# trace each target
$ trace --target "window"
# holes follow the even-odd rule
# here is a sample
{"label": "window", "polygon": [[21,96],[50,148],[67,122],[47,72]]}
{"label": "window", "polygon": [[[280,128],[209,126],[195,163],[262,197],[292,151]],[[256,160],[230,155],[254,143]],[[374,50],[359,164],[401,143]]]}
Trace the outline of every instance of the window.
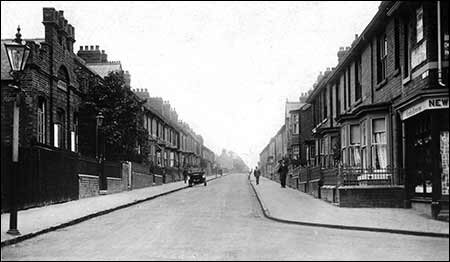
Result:
{"label": "window", "polygon": [[347,158],[347,152],[346,147],[347,143],[346,134],[346,130],[347,126],[343,126],[341,130],[341,142],[342,156],[342,160],[344,164],[346,164],[348,163]]}
{"label": "window", "polygon": [[170,152],[170,157],[169,155],[170,160],[169,161],[171,162],[169,163],[170,167],[174,167],[175,165],[175,161],[174,152]]}
{"label": "window", "polygon": [[157,166],[161,167],[162,166],[161,151],[157,151],[156,154],[156,158]]}
{"label": "window", "polygon": [[367,158],[368,158],[367,145],[367,140],[366,125],[366,121],[363,121],[361,124],[361,160],[362,166],[364,169],[368,167]]}
{"label": "window", "polygon": [[386,122],[384,118],[378,119],[372,119],[372,145],[371,143],[372,150],[372,168],[377,169],[383,169],[387,167],[387,156],[386,133]]}
{"label": "window", "polygon": [[335,92],[335,98],[336,112],[336,116],[339,116],[340,114],[340,98],[339,100],[340,92],[340,81],[338,81],[337,83],[336,81]]}
{"label": "window", "polygon": [[153,118],[152,121],[152,134],[155,138],[157,135],[157,122],[155,118]]}
{"label": "window", "polygon": [[45,143],[46,137],[46,103],[45,99],[41,98],[38,99],[37,118],[37,141],[40,143]]}
{"label": "window", "polygon": [[423,8],[421,7],[416,10],[416,43],[419,43],[423,38]]}
{"label": "window", "polygon": [[361,100],[362,92],[361,78],[362,76],[362,66],[361,57],[360,57],[356,60],[355,67],[355,101],[358,101],[360,98]]}
{"label": "window", "polygon": [[360,126],[358,125],[351,125],[350,128],[350,143],[348,148],[349,154],[349,165],[353,167],[359,167],[361,163],[360,150]]}
{"label": "window", "polygon": [[65,138],[64,140],[65,120],[65,114],[64,110],[60,109],[58,111],[57,109],[56,120],[54,124],[54,145],[55,147],[64,148],[64,144]]}
{"label": "window", "polygon": [[167,151],[164,151],[164,156],[163,154],[164,158],[164,166],[168,166],[168,156]]}
{"label": "window", "polygon": [[78,151],[78,114],[79,113],[75,112],[73,114],[73,122],[71,134],[71,151],[76,152]]}
{"label": "window", "polygon": [[395,69],[399,69],[400,65],[400,43],[399,24],[399,19],[396,17],[394,20],[394,55],[395,55],[394,59],[394,63]]}
{"label": "window", "polygon": [[347,87],[347,93],[348,99],[347,97],[348,108],[350,108],[352,103],[351,96],[351,69],[349,66],[347,73],[348,77],[347,75],[347,82],[348,80]]}
{"label": "window", "polygon": [[322,93],[322,102],[323,106],[322,104],[323,109],[322,114],[322,120],[326,119],[327,117],[327,110],[328,112],[327,103],[327,88],[325,88]]}
{"label": "window", "polygon": [[293,146],[293,151],[292,156],[294,160],[298,160],[300,157],[300,153],[299,146]]}
{"label": "window", "polygon": [[382,81],[386,78],[387,62],[387,38],[385,33],[378,38],[377,45],[377,79],[378,83]]}
{"label": "window", "polygon": [[407,18],[404,22],[403,26],[404,36],[403,42],[404,44],[403,57],[404,55],[403,62],[404,62],[403,67],[403,78],[407,78],[409,76],[410,64],[410,60],[409,41],[409,21]]}
{"label": "window", "polygon": [[292,135],[293,134],[299,134],[299,123],[298,114],[294,113],[295,114],[291,114]]}

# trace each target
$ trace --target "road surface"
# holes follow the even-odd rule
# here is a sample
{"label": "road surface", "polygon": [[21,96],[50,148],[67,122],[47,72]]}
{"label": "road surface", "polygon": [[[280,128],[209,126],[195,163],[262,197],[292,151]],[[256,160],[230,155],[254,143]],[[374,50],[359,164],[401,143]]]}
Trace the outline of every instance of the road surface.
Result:
{"label": "road surface", "polygon": [[269,220],[263,216],[253,191],[247,180],[247,174],[232,174],[210,182],[206,187],[200,185],[114,212],[56,231],[38,236],[15,245],[5,247],[1,249],[1,260],[449,260],[449,240],[441,238],[423,237],[384,233],[350,231],[284,224]]}

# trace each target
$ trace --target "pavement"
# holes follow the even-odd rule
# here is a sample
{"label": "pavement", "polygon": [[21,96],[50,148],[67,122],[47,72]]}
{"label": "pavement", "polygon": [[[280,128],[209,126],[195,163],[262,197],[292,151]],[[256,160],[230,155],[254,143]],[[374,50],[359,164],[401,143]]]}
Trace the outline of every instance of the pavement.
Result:
{"label": "pavement", "polygon": [[449,223],[444,221],[435,220],[428,216],[411,209],[395,208],[355,208],[339,207],[292,188],[281,188],[280,184],[264,177],[260,177],[260,182],[258,186],[252,175],[251,183],[257,195],[266,217],[282,222],[314,226],[319,226],[332,228],[394,233],[416,235],[443,237],[448,239],[449,235]]}
{"label": "pavement", "polygon": [[377,260],[449,261],[449,238],[442,238],[335,229],[287,224],[273,221],[264,217],[263,213],[254,191],[248,182],[246,174],[230,174],[209,183],[206,187],[201,185],[189,188],[90,219],[78,224],[37,236],[10,246],[1,247],[1,260],[49,260],[53,261],[84,260],[119,260],[170,261],[174,260],[193,261],[255,261],[344,260]]}
{"label": "pavement", "polygon": [[[14,236],[6,233],[9,228],[9,213],[1,214],[1,246],[10,245],[38,235],[76,224],[91,218],[98,216],[148,200],[164,195],[178,191],[188,187],[189,186],[182,181],[170,183],[111,194],[102,195],[56,204],[22,210],[18,212],[18,229],[22,235]],[[217,179],[215,175],[207,177],[207,181]]]}

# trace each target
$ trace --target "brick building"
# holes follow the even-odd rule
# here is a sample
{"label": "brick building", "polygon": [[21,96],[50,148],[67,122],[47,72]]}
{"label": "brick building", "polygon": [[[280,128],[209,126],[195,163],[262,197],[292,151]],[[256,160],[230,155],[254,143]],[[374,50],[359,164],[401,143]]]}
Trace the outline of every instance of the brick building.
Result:
{"label": "brick building", "polygon": [[448,95],[448,4],[440,1],[421,2],[382,1],[376,14],[360,35],[356,35],[351,46],[339,48],[337,65],[320,74],[307,98],[313,125],[310,131],[315,144],[301,144],[306,150],[308,167],[300,170],[299,182],[306,184],[302,189],[316,196],[337,203],[341,206],[373,206],[412,207],[437,217],[439,213],[448,213],[448,132],[449,120]]}
{"label": "brick building", "polygon": [[[78,156],[79,118],[79,108],[84,90],[87,86],[79,81],[79,74],[87,74],[95,78],[100,77],[85,66],[83,61],[73,52],[73,45],[75,41],[75,29],[64,17],[63,11],[58,11],[53,8],[43,8],[43,22],[46,36],[42,39],[27,39],[26,42],[31,50],[20,84],[23,91],[20,106],[19,145],[19,161],[21,165],[19,181],[20,206],[24,207],[32,205],[70,200],[78,198],[78,185],[75,160]],[[12,104],[10,99],[12,90],[9,84],[13,82],[9,73],[10,67],[5,53],[4,44],[12,39],[2,39],[1,52],[1,91],[2,95],[1,112],[2,178],[2,211],[6,205],[7,183],[11,160],[10,154],[11,148],[12,124]]]}

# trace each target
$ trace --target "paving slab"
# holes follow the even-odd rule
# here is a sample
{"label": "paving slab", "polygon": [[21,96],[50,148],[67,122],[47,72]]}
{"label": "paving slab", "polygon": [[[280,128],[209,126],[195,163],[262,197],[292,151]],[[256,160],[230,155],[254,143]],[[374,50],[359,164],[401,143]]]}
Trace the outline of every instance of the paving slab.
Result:
{"label": "paving slab", "polygon": [[[180,190],[188,186],[183,181],[179,181],[170,183],[111,194],[102,195],[56,204],[22,210],[18,212],[18,229],[22,235],[14,236],[6,233],[9,228],[9,213],[1,214],[1,245],[4,246],[33,236],[54,229],[83,221],[91,217],[133,204],[138,203],[150,198]],[[207,181],[213,180],[217,176],[209,176]]]}
{"label": "paving slab", "polygon": [[395,208],[357,208],[339,207],[310,195],[289,187],[281,188],[280,184],[261,176],[259,185],[256,185],[254,177],[252,177],[251,182],[264,208],[271,217],[277,218],[282,220],[315,224],[333,225],[347,227],[359,227],[371,229],[386,229],[396,231],[405,231],[441,234],[449,234],[449,223],[444,221],[435,220],[424,214],[419,213],[413,209]]}

